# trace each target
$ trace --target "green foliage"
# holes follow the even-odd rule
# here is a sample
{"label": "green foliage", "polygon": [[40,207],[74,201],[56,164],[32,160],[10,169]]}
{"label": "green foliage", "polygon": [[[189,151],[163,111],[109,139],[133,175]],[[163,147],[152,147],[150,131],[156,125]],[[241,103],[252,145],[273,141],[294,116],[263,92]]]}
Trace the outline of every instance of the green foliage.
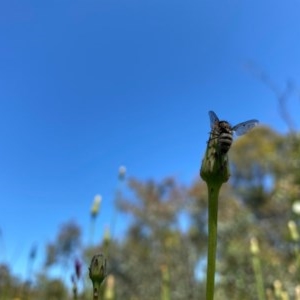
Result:
{"label": "green foliage", "polygon": [[75,222],[72,221],[67,223],[63,224],[54,242],[47,244],[46,253],[46,257],[45,266],[48,267],[58,263],[68,264],[70,257],[79,247],[81,243],[80,238],[81,240],[81,230]]}
{"label": "green foliage", "polygon": [[5,264],[0,264],[0,300],[12,299],[19,291],[18,291],[21,287],[20,283],[11,273],[9,266]]}
{"label": "green foliage", "polygon": [[[260,127],[235,141],[229,153],[231,178],[221,189],[219,204],[215,300],[258,300],[258,283],[262,284],[267,299],[283,299],[287,295],[292,299],[296,299],[296,291],[299,287],[300,269],[300,245],[299,241],[300,217],[296,205],[300,200],[300,138],[298,134],[281,135],[268,128]],[[117,206],[121,214],[125,214],[130,220],[126,234],[119,240],[112,239],[108,233],[102,243],[83,248],[81,242],[81,229],[74,223],[67,223],[61,227],[54,240],[46,246],[46,266],[62,265],[64,273],[73,271],[71,263],[74,256],[82,252],[86,275],[91,257],[97,253],[104,253],[107,258],[107,278],[103,283],[102,299],[118,300],[187,299],[205,299],[205,262],[207,246],[207,187],[198,179],[189,186],[183,186],[170,177],[160,182],[150,181],[126,180],[127,189],[121,193],[117,193]],[[0,268],[0,300],[17,299],[25,300],[56,299],[72,299],[72,287],[69,277],[63,281],[50,277],[45,269],[35,276],[31,285],[17,279],[11,272],[9,266],[2,264]],[[79,286],[78,299],[85,300],[91,299],[91,286],[83,280],[78,282]],[[257,241],[258,252],[250,251],[253,240]],[[185,230],[181,225],[183,221]]]}
{"label": "green foliage", "polygon": [[68,299],[68,292],[64,282],[58,279],[48,279],[47,277],[41,276],[38,283],[39,283],[40,291],[38,295],[39,299],[52,300],[61,300]]}
{"label": "green foliage", "polygon": [[[291,252],[292,244],[288,235],[288,224],[290,219],[296,219],[298,226],[300,218],[292,212],[292,204],[299,197],[299,183],[296,179],[299,173],[294,160],[300,161],[300,156],[295,155],[295,144],[299,144],[299,137],[282,136],[267,128],[260,128],[237,140],[232,150],[231,156],[232,166],[232,185],[235,190],[229,193],[234,196],[241,209],[227,208],[233,212],[230,218],[226,217],[226,230],[220,232],[220,286],[223,290],[222,295],[229,299],[258,299],[256,294],[249,295],[249,290],[255,291],[251,258],[249,254],[250,241],[253,236],[258,239],[261,250],[259,254],[262,265],[262,270],[266,287],[273,287],[275,281],[280,279],[284,287],[292,294],[298,283],[299,269],[296,265],[295,255]],[[226,200],[226,206],[232,206],[233,200]],[[225,210],[220,208],[221,218]],[[297,197],[294,190],[298,191]]]}
{"label": "green foliage", "polygon": [[194,292],[195,294],[196,284],[193,274],[194,270],[194,266],[197,261],[196,248],[192,244],[189,248],[190,240],[189,235],[181,233],[178,221],[179,214],[184,207],[185,203],[184,191],[180,187],[173,179],[167,179],[160,183],[156,183],[151,181],[143,183],[136,180],[130,180],[129,185],[133,193],[132,199],[119,199],[118,205],[123,212],[131,215],[132,222],[129,228],[126,238],[121,244],[117,245],[118,249],[110,249],[114,254],[109,260],[112,267],[112,272],[117,275],[116,290],[117,298],[124,299],[129,299],[133,296],[136,299],[158,299],[160,294],[166,295],[166,285],[163,283],[166,277],[163,270],[169,269],[170,277],[167,283],[170,287],[171,299],[192,299]]}

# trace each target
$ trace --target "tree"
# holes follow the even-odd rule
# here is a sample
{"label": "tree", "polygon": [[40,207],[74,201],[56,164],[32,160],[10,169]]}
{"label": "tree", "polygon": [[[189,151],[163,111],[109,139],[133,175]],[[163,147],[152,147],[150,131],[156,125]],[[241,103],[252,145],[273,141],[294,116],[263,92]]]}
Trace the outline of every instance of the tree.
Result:
{"label": "tree", "polygon": [[[257,239],[260,250],[258,254],[262,267],[262,275],[266,287],[273,287],[275,282],[279,280],[285,289],[292,295],[300,275],[299,270],[299,242],[292,241],[288,228],[288,224],[292,219],[299,228],[299,216],[292,212],[292,206],[299,197],[299,141],[299,135],[280,135],[268,128],[262,127],[236,140],[230,152],[231,170],[232,174],[229,184],[222,188],[219,206],[218,274],[217,290],[216,299],[257,299],[255,277],[252,261],[253,255],[250,250],[250,243],[253,238]],[[200,182],[191,189],[198,192],[198,200],[203,196]]]}
{"label": "tree", "polygon": [[60,229],[54,242],[48,243],[46,246],[46,255],[45,266],[49,267],[56,264],[59,264],[66,270],[71,261],[74,257],[76,253],[79,249],[81,242],[81,229],[75,222],[71,221],[70,222],[63,224]]}
{"label": "tree", "polygon": [[57,300],[64,300],[68,299],[68,294],[67,289],[62,281],[58,279],[51,279],[47,277],[43,274],[39,274],[37,279],[36,296],[37,297],[33,299]]}
{"label": "tree", "polygon": [[117,298],[128,299],[132,297],[139,299],[158,299],[162,293],[171,294],[171,299],[195,299],[196,283],[194,272],[195,266],[199,256],[198,248],[193,245],[190,234],[181,231],[178,221],[185,208],[186,192],[174,179],[168,178],[159,183],[153,181],[141,182],[135,179],[129,179],[130,197],[118,199],[118,206],[121,211],[131,216],[131,220],[126,237],[119,243],[112,243],[109,248],[109,263],[112,274],[116,275]]}

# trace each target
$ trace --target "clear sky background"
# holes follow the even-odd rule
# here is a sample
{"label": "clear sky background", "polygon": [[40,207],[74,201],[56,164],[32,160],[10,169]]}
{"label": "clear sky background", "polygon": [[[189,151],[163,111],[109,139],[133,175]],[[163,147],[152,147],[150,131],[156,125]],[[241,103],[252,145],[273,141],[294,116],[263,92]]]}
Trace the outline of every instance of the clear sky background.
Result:
{"label": "clear sky background", "polygon": [[[113,198],[118,183],[117,174],[120,164],[127,166],[128,175],[143,179],[161,179],[172,174],[180,181],[188,184],[197,178],[209,131],[208,110],[214,110],[220,117],[235,124],[253,118],[282,132],[288,129],[278,114],[278,104],[275,94],[248,70],[243,66],[250,61],[269,74],[280,89],[284,89],[287,79],[293,80],[297,86],[300,82],[300,1],[292,0],[282,1],[266,0],[237,1],[127,0],[79,0],[29,1],[5,0],[0,2],[0,228],[3,236],[0,242],[0,260],[10,263],[17,274],[24,274],[23,264],[33,243],[37,243],[39,256],[43,254],[45,244],[54,238],[60,225],[73,218],[82,226],[85,240],[87,241],[90,217],[89,212],[95,194],[101,194],[103,198],[95,239],[101,240],[104,226],[110,225],[113,214]],[[288,108],[298,127],[300,109],[299,92],[288,101]],[[117,234],[123,234],[119,225]]]}

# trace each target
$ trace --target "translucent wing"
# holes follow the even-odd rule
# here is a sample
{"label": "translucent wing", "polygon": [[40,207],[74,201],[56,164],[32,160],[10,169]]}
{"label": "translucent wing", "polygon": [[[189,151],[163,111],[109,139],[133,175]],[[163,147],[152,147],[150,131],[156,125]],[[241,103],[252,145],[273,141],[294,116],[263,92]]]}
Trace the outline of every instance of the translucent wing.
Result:
{"label": "translucent wing", "polygon": [[232,130],[235,131],[236,135],[238,135],[239,136],[244,134],[251,130],[252,128],[258,125],[259,121],[255,119],[252,119],[238,124],[233,127]]}
{"label": "translucent wing", "polygon": [[212,130],[216,122],[219,122],[219,120],[217,116],[213,111],[209,111],[209,115],[211,128]]}

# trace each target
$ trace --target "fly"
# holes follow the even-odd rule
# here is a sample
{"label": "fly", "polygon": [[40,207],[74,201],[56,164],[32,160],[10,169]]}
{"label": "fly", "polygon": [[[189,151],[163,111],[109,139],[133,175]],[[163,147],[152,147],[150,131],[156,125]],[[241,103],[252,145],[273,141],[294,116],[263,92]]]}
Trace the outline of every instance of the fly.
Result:
{"label": "fly", "polygon": [[259,121],[255,119],[252,119],[238,124],[232,127],[227,121],[220,121],[215,112],[211,111],[209,111],[210,124],[212,131],[212,136],[218,139],[219,152],[224,155],[228,152],[232,144],[233,140],[233,131],[238,136],[244,135],[254,127],[258,125]]}

